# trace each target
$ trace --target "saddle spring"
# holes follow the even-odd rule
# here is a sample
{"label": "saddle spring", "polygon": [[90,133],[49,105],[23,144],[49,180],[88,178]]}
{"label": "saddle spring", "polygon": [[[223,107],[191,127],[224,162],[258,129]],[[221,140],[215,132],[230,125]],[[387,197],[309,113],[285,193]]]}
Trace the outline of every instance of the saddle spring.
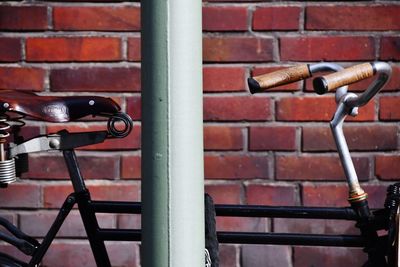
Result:
{"label": "saddle spring", "polygon": [[19,132],[20,128],[26,124],[21,120],[24,116],[19,115],[12,117],[7,114],[1,114],[0,117],[0,187],[7,187],[7,185],[16,181],[16,165],[14,157],[10,159],[6,151],[6,144],[9,140],[10,132],[14,134]]}

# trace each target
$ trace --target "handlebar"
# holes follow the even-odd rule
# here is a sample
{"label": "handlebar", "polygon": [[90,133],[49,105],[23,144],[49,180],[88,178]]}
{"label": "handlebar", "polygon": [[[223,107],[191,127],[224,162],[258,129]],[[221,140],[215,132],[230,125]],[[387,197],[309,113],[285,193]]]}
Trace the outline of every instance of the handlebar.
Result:
{"label": "handlebar", "polygon": [[337,88],[341,86],[348,85],[371,77],[378,73],[378,78],[373,82],[363,94],[358,97],[360,99],[357,104],[357,106],[361,106],[366,104],[386,83],[391,74],[391,69],[390,65],[384,62],[374,62],[370,63],[364,63],[347,68],[341,71],[324,76],[315,78],[313,82],[313,87],[317,94],[324,94],[327,92]]}
{"label": "handlebar", "polygon": [[248,78],[248,85],[251,93],[253,94],[259,92],[261,92],[274,87],[287,84],[305,79],[311,77],[311,73],[310,68],[308,64],[302,65],[292,67],[261,75],[254,77]]}

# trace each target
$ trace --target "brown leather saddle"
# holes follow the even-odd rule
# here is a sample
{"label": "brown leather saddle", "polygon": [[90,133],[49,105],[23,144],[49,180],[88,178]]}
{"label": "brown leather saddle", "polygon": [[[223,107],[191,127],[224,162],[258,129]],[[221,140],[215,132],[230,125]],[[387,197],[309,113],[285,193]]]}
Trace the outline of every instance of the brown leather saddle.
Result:
{"label": "brown leather saddle", "polygon": [[110,98],[91,96],[40,96],[34,93],[30,92],[10,90],[0,90],[0,113],[11,111],[34,118],[39,120],[51,122],[65,122],[77,120],[86,116],[90,115],[94,116],[98,115],[102,116],[112,115],[118,112],[120,109],[119,105]]}

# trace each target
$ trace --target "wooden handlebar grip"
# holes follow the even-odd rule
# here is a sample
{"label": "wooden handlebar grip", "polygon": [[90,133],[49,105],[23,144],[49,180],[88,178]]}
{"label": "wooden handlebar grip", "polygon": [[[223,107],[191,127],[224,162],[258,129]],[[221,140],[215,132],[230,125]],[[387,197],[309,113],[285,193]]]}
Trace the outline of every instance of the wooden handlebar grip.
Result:
{"label": "wooden handlebar grip", "polygon": [[287,84],[301,80],[311,77],[311,73],[308,65],[301,65],[297,66],[284,69],[273,72],[250,78],[248,78],[248,84],[250,91],[252,94],[263,91],[267,89],[282,85]]}
{"label": "wooden handlebar grip", "polygon": [[315,78],[313,81],[313,86],[316,93],[321,95],[327,92],[342,86],[347,85],[372,77],[376,72],[372,63],[364,63],[362,64],[356,65],[334,73],[324,76]]}

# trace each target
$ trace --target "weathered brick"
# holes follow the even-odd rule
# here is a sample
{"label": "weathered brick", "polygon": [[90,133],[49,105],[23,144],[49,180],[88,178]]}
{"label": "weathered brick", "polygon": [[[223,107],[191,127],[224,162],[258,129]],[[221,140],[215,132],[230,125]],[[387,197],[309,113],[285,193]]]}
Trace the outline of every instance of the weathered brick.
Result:
{"label": "weathered brick", "polygon": [[52,91],[61,92],[97,92],[95,91],[104,92],[127,92],[140,91],[141,83],[140,68],[132,67],[128,68],[122,67],[109,68],[97,67],[86,68],[82,67],[80,68],[56,69],[51,70],[50,77],[50,86]]}
{"label": "weathered brick", "polygon": [[252,232],[264,232],[268,230],[268,219],[264,218],[246,217],[217,217],[216,219],[216,223],[217,231],[221,231]]}
{"label": "weathered brick", "polygon": [[[289,84],[283,85],[268,89],[268,92],[283,91],[297,91],[301,89],[302,83],[303,82],[295,82]],[[257,67],[252,70],[252,76],[256,76],[265,74],[273,72],[279,70],[284,69],[289,67]]]}
{"label": "weathered brick", "polygon": [[17,183],[9,185],[7,189],[2,189],[0,196],[0,207],[5,208],[37,208],[42,206],[41,193],[41,189],[39,185],[35,184]]}
{"label": "weathered brick", "polygon": [[75,61],[81,62],[90,61],[96,62],[97,61],[117,61],[122,59],[121,45],[121,41],[119,38],[107,37],[63,37],[41,38],[28,38],[26,41],[26,60],[35,62],[39,61],[52,62]]}
{"label": "weathered brick", "polygon": [[269,98],[263,97],[241,96],[233,96],[227,97],[215,96],[206,96],[204,99],[204,120],[209,121],[263,121],[270,120],[271,116],[270,106],[271,102]]}
{"label": "weathered brick", "polygon": [[400,177],[400,156],[394,155],[379,155],[375,157],[375,168],[376,176],[381,179],[386,180],[398,180]]}
{"label": "weathered brick", "polygon": [[242,67],[231,67],[209,66],[205,66],[203,69],[203,90],[206,92],[224,92],[245,91],[245,69]]}
{"label": "weathered brick", "polygon": [[355,225],[354,221],[335,220],[309,219],[300,219],[276,218],[273,223],[274,227],[274,232],[283,233],[293,233],[316,234],[323,234],[346,235],[356,235],[360,233],[360,231]]}
{"label": "weathered brick", "polygon": [[246,188],[246,194],[247,204],[252,205],[266,205],[287,206],[291,206],[298,205],[297,189],[295,185],[284,185],[266,184],[268,185],[260,184],[249,184]]}
{"label": "weathered brick", "polygon": [[[336,110],[336,104],[333,97],[285,97],[278,100],[276,104],[276,119],[282,121],[330,121]],[[371,101],[366,105],[360,108],[359,109],[359,115],[355,117],[348,116],[345,120],[352,121],[373,121],[375,118],[375,103]]]}
{"label": "weathered brick", "polygon": [[[71,267],[75,266],[96,267],[96,265],[89,243],[86,241],[55,241],[50,247],[43,261],[43,266]],[[112,266],[125,267],[133,267],[138,266],[139,249],[137,244],[130,242],[107,242],[106,246]]]}
{"label": "weathered brick", "polygon": [[[87,184],[87,188],[88,188],[91,194],[92,199],[97,200],[127,201],[138,201],[140,197],[139,194],[140,187],[136,184],[130,183],[120,183],[114,182],[111,184]],[[43,190],[43,194],[44,204],[45,208],[59,208],[62,204],[66,198],[73,190],[72,185],[68,185],[64,184],[48,185],[44,186]]]}
{"label": "weathered brick", "polygon": [[139,96],[134,96],[132,97],[127,97],[126,100],[126,111],[129,116],[134,120],[141,120],[141,97]]}
{"label": "weathered brick", "polygon": [[47,6],[8,6],[4,5],[0,7],[0,29],[5,30],[20,30],[24,31],[29,30],[44,30],[48,28],[47,21]]}
{"label": "weathered brick", "polygon": [[208,194],[212,197],[215,204],[240,204],[241,202],[241,185],[237,184],[214,184],[210,185],[206,185],[205,190]]}
{"label": "weathered brick", "polygon": [[396,121],[400,120],[400,111],[399,107],[400,103],[400,97],[394,96],[385,96],[380,98],[379,103],[380,110],[379,111],[379,116],[380,120],[391,121]]}
{"label": "weathered brick", "polygon": [[[29,156],[29,164],[30,168],[28,172],[22,175],[25,177],[41,179],[68,179],[69,176],[63,157],[55,156],[42,156],[44,155],[36,156]],[[119,164],[118,157],[114,156],[101,157],[89,156],[78,156],[78,163],[81,169],[83,178],[96,179],[111,179],[116,178],[119,168]]]}
{"label": "weathered brick", "polygon": [[141,157],[136,155],[132,156],[123,155],[121,161],[121,178],[126,179],[137,179],[141,178]]}
{"label": "weathered brick", "polygon": [[237,262],[239,262],[240,255],[238,246],[233,245],[219,244],[219,251],[220,267],[237,267]]}
{"label": "weathered brick", "polygon": [[140,38],[134,37],[130,38],[128,38],[128,60],[130,61],[134,61],[136,62],[141,61],[141,42]]}
{"label": "weathered brick", "polygon": [[207,150],[243,150],[243,139],[242,128],[238,127],[218,126],[206,126],[204,129],[204,148]]}
{"label": "weathered brick", "polygon": [[270,159],[265,156],[232,155],[227,154],[218,156],[216,155],[206,155],[204,164],[205,164],[205,178],[216,179],[218,178],[223,179],[244,179],[265,178],[269,178],[269,163]]}
{"label": "weathered brick", "polygon": [[140,8],[133,6],[96,7],[94,6],[62,6],[58,7],[56,6],[53,10],[53,17],[54,29],[59,30],[72,30],[76,31],[83,30],[118,31],[140,31]]}
{"label": "weathered brick", "polygon": [[377,5],[361,6],[348,5],[344,6],[310,6],[306,8],[306,24],[305,26],[307,30],[352,30],[377,31],[400,30],[400,19],[398,15],[400,11],[400,6],[396,5]]}
{"label": "weathered brick", "polygon": [[257,151],[271,150],[284,151],[290,151],[296,149],[296,128],[289,126],[269,126],[267,127],[250,127],[249,142],[249,149]]}
{"label": "weathered brick", "polygon": [[1,37],[0,40],[0,62],[16,62],[21,60],[22,58],[22,48],[21,39],[19,38],[13,38]]}
{"label": "weathered brick", "polygon": [[139,214],[119,214],[118,217],[118,223],[117,228],[120,229],[141,229],[141,215]]}
{"label": "weathered brick", "polygon": [[288,246],[263,245],[243,245],[242,248],[242,262],[241,267],[247,267],[264,266],[262,267],[292,266],[292,249]]}
{"label": "weathered brick", "polygon": [[[107,139],[102,143],[86,146],[79,148],[81,150],[119,150],[117,151],[126,150],[139,149],[141,142],[141,126],[135,125],[132,130],[130,134],[124,138],[117,138]],[[80,132],[99,131],[103,131],[107,130],[106,121],[102,125],[94,124],[84,124],[86,125],[79,124],[75,124],[59,125],[61,124],[47,126],[47,133],[55,133],[61,130],[65,129],[71,132]],[[102,163],[106,163],[105,161]]]}
{"label": "weathered brick", "polygon": [[1,67],[0,70],[0,88],[2,89],[23,90],[27,90],[40,91],[44,90],[44,84],[46,72],[44,69],[37,68],[33,68]]}
{"label": "weathered brick", "polygon": [[269,38],[241,37],[234,37],[231,36],[227,37],[203,37],[203,60],[207,62],[258,62],[273,61],[273,40]]}
{"label": "weathered brick", "polygon": [[[44,237],[48,232],[58,213],[53,211],[49,212],[22,213],[20,216],[20,229],[24,232],[31,236],[38,237]],[[71,211],[57,234],[57,237],[86,237],[86,232],[84,227],[82,221],[80,214],[76,211]],[[100,227],[105,228],[115,228],[116,224],[116,219],[115,215],[111,214],[98,214],[96,216],[99,223]],[[34,224],[31,222],[35,222]]]}
{"label": "weathered brick", "polygon": [[[349,190],[347,184],[316,184],[307,183],[303,185],[302,194],[303,192],[303,205],[308,206],[332,206],[336,207],[341,206],[349,206],[349,203],[347,202]],[[361,185],[362,187],[368,195],[368,201],[370,208],[376,209],[377,208],[382,208],[385,200],[386,192],[386,186],[382,185]]]}
{"label": "weathered brick", "polygon": [[247,7],[217,6],[207,6],[203,8],[203,31],[247,31]]}
{"label": "weathered brick", "polygon": [[[374,150],[379,151],[392,150],[396,150],[398,146],[397,136],[398,132],[397,126],[391,125],[370,125],[366,126],[344,126],[344,134],[346,138],[349,149],[355,151],[367,151]],[[302,141],[303,151],[337,151],[336,146],[331,131],[330,127],[303,127]]]}
{"label": "weathered brick", "polygon": [[299,23],[301,9],[300,7],[292,6],[275,6],[273,7],[262,7],[258,8],[254,11],[252,24],[253,30],[295,30],[299,29],[300,21]]}
{"label": "weathered brick", "polygon": [[329,247],[295,247],[294,252],[294,267],[299,267],[322,266],[326,267],[347,266],[362,266],[366,262],[367,258],[367,254],[363,253],[362,249],[358,248],[351,248]]}
{"label": "weathered brick", "polygon": [[303,185],[302,195],[303,205],[306,206],[316,206],[320,207],[327,206],[332,206],[336,207],[345,206],[349,206],[347,201],[348,197],[348,189],[346,184],[315,184],[307,183]]}
{"label": "weathered brick", "polygon": [[396,61],[400,60],[400,37],[389,36],[387,37],[382,37],[381,41],[380,52],[380,59],[385,60],[396,60]]}
{"label": "weathered brick", "polygon": [[[345,179],[345,175],[338,156],[315,155],[309,156],[308,155],[300,156],[276,156],[276,178],[280,180],[338,180],[340,181]],[[368,158],[357,157],[353,157],[353,160],[356,171],[362,180],[368,180],[370,177],[370,169],[371,165]]]}
{"label": "weathered brick", "polygon": [[281,60],[310,61],[318,61],[322,60],[333,61],[369,60],[373,60],[375,57],[375,50],[374,39],[371,37],[365,37],[361,36],[357,37],[349,36],[306,36],[302,37],[280,37],[280,50]]}

